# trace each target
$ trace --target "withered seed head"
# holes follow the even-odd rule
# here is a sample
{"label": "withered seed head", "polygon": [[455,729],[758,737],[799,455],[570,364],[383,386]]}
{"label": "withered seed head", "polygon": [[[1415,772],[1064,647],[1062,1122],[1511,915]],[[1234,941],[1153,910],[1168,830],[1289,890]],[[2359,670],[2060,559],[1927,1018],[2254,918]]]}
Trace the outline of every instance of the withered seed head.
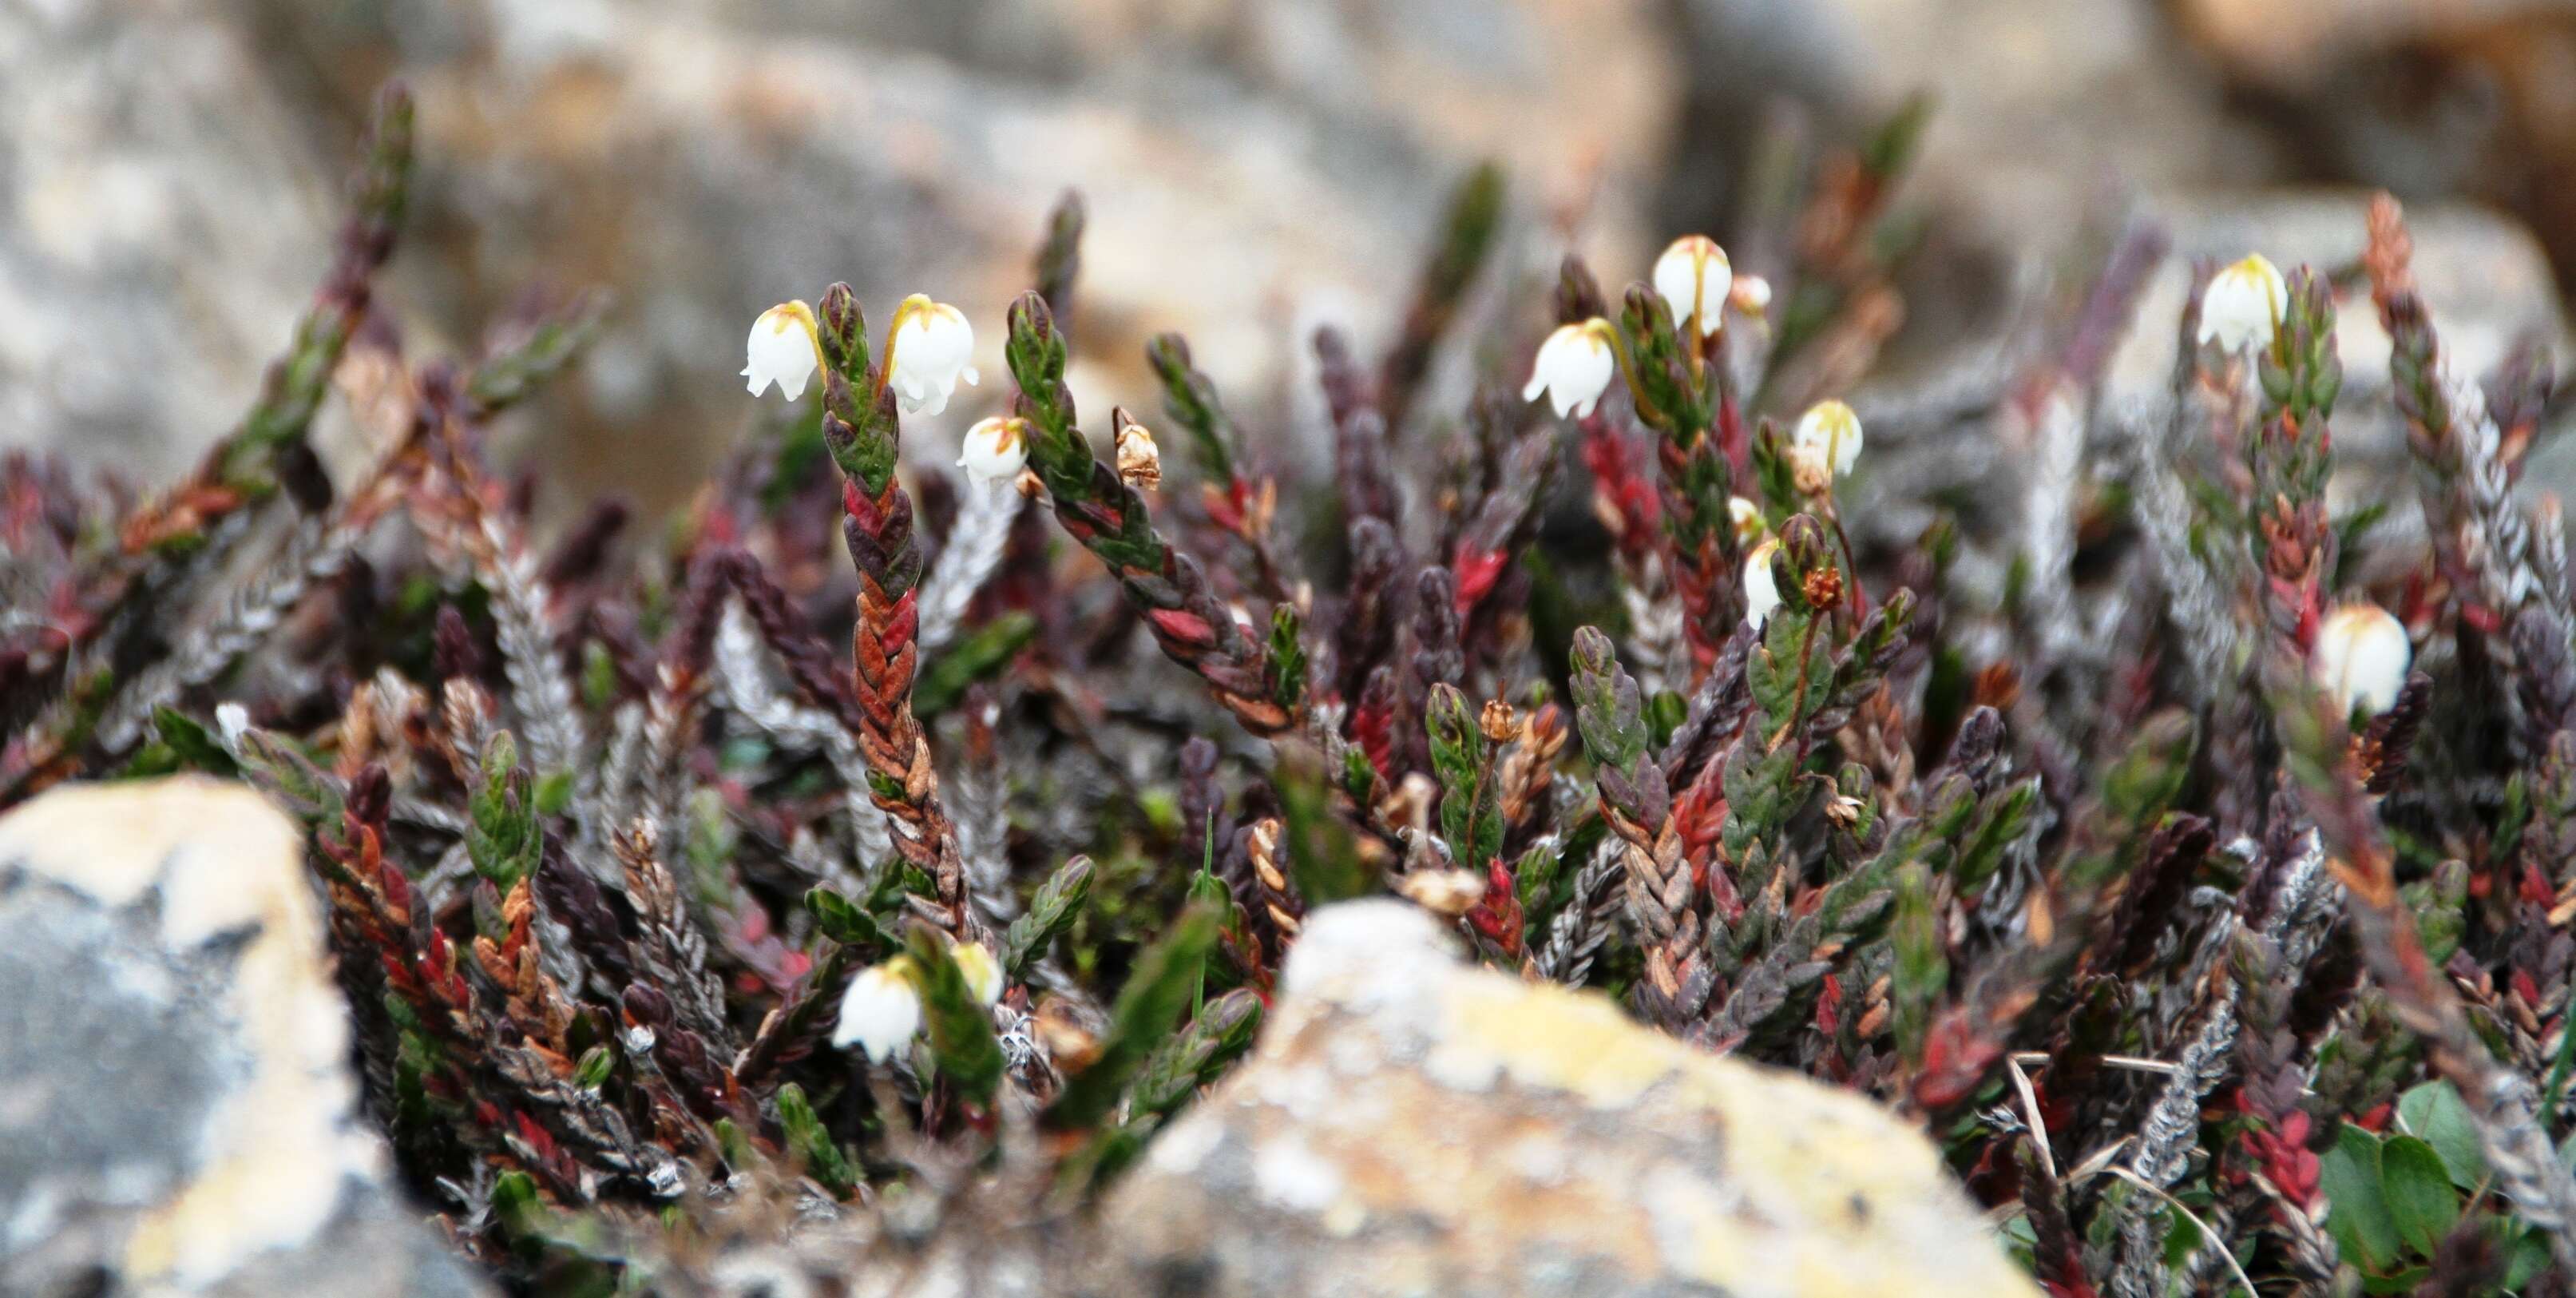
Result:
{"label": "withered seed head", "polygon": [[1809,606],[1817,608],[1828,608],[1839,602],[1843,593],[1841,572],[1837,566],[1826,564],[1810,570],[1803,578],[1803,591]]}

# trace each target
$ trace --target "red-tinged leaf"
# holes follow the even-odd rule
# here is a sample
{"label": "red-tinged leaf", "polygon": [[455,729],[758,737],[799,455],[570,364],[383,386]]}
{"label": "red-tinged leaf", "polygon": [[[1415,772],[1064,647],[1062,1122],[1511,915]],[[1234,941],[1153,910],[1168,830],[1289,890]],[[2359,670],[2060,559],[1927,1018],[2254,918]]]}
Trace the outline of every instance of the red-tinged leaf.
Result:
{"label": "red-tinged leaf", "polygon": [[1498,579],[1507,558],[1500,552],[1471,552],[1463,544],[1452,566],[1455,576],[1457,611],[1463,621],[1491,590]]}
{"label": "red-tinged leaf", "polygon": [[1206,644],[1212,637],[1212,629],[1205,620],[1182,610],[1153,610],[1146,615],[1156,627],[1172,638],[1195,644]]}

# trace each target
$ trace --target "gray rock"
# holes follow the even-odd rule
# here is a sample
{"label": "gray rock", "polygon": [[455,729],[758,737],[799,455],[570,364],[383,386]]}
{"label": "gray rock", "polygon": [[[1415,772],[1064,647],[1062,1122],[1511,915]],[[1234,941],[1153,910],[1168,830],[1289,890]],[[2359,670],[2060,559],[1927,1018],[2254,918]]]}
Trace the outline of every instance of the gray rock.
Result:
{"label": "gray rock", "polygon": [[296,827],[254,792],[198,777],[58,788],[0,818],[0,1272],[10,1293],[470,1295],[485,1291],[386,1184],[383,1142],[355,1116],[346,1010],[323,953],[323,934]]}
{"label": "gray rock", "polygon": [[1861,1097],[1790,1074],[1709,1055],[1629,1022],[1608,1000],[1462,965],[1434,920],[1405,903],[1382,899],[1324,908],[1311,916],[1284,969],[1283,991],[1252,1058],[1158,1137],[1103,1209],[1104,1292],[1240,1295],[1773,1294],[2035,1295],[1921,1136]]}
{"label": "gray rock", "polygon": [[[611,487],[674,503],[764,411],[741,391],[741,339],[757,311],[845,277],[880,327],[901,295],[919,290],[962,306],[976,324],[983,381],[942,418],[919,420],[923,462],[1008,395],[1000,354],[1002,309],[1027,283],[1044,213],[1065,186],[1084,187],[1092,209],[1071,384],[1089,418],[1160,405],[1141,361],[1145,338],[1178,328],[1242,414],[1282,409],[1318,322],[1350,325],[1366,348],[1392,335],[1449,186],[1483,156],[1514,167],[1529,207],[1590,205],[1587,237],[1624,278],[1651,253],[1634,196],[1671,140],[1679,61],[1650,9],[1529,0],[1290,0],[1251,7],[1176,0],[948,5],[670,0],[338,6],[327,17],[287,0],[203,9],[159,0],[92,0],[64,23],[0,10],[0,133],[60,142],[0,155],[0,183],[41,189],[54,221],[0,236],[0,438],[55,444],[118,433],[120,461],[166,478],[234,417],[325,262],[329,207],[357,118],[382,77],[399,71],[417,92],[422,174],[388,294],[416,354],[468,348],[529,284],[610,287],[618,301],[594,356],[503,440],[548,458],[549,501]],[[47,229],[110,230],[137,225],[129,258],[80,260],[44,245]],[[167,221],[147,222],[116,205],[126,188],[53,179],[99,173],[171,189]],[[133,383],[129,349],[161,347],[186,382]],[[83,325],[121,321],[128,337],[97,358],[81,351]],[[77,362],[98,372],[76,390],[37,371]],[[24,340],[26,382],[11,383],[11,330]]]}
{"label": "gray rock", "polygon": [[296,315],[329,263],[329,189],[284,101],[261,73],[245,35],[221,22],[209,6],[138,0],[121,4],[31,4],[0,7],[0,265],[0,446],[49,445],[88,465],[112,465],[147,484],[174,477],[250,403],[268,358],[283,350]]}

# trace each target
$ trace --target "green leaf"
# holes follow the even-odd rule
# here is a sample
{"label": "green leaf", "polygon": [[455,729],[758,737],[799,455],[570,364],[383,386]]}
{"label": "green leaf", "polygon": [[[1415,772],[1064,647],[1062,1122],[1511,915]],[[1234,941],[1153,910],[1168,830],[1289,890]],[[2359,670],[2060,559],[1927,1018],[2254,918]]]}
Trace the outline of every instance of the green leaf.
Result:
{"label": "green leaf", "polygon": [[1289,871],[1301,897],[1311,906],[1363,895],[1373,887],[1372,870],[1360,859],[1356,837],[1347,818],[1336,813],[1331,804],[1332,791],[1317,760],[1299,746],[1282,751],[1273,782],[1280,799]]}
{"label": "green leaf", "polygon": [[1042,953],[1079,917],[1088,898],[1094,869],[1089,857],[1077,855],[1069,859],[1037,889],[1026,912],[1009,925],[1002,938],[1003,967],[1007,975],[1016,976],[1029,960]]}
{"label": "green leaf", "polygon": [[868,913],[827,886],[817,885],[808,891],[804,899],[807,910],[813,915],[818,930],[834,942],[847,946],[878,947],[888,944],[883,930]]}
{"label": "green leaf", "polygon": [[2551,1262],[2551,1254],[2548,1236],[2545,1231],[2534,1228],[2526,1230],[2511,1240],[2504,1289],[2510,1293],[2518,1293]]}
{"label": "green leaf", "polygon": [[2428,1142],[2410,1136],[2396,1136],[2384,1142],[2381,1153],[2383,1193],[2400,1237],[2421,1256],[2430,1258],[2460,1217],[2459,1192],[2452,1184],[2443,1159]]}
{"label": "green leaf", "polygon": [[1282,604],[1274,609],[1268,647],[1269,651],[1270,697],[1274,702],[1291,709],[1298,707],[1304,699],[1309,664],[1301,637],[1302,622],[1294,605]]}
{"label": "green leaf", "polygon": [[575,1085],[585,1089],[596,1090],[605,1082],[613,1067],[615,1060],[614,1052],[605,1046],[593,1046],[581,1056],[574,1077]]}
{"label": "green leaf", "polygon": [[1214,907],[1196,903],[1187,908],[1169,934],[1142,953],[1113,1007],[1097,1061],[1069,1079],[1046,1115],[1049,1124],[1059,1129],[1087,1128],[1108,1117],[1141,1067],[1172,1034],[1199,994],[1206,961],[1216,941],[1220,918]]}
{"label": "green leaf", "polygon": [[2472,1116],[2456,1089],[2448,1081],[2436,1080],[2411,1088],[2398,1100],[2398,1117],[2405,1131],[2425,1141],[2439,1154],[2453,1184],[2464,1189],[2472,1189],[2487,1177],[2487,1168]]}
{"label": "green leaf", "polygon": [[715,1136],[720,1156],[728,1166],[738,1169],[753,1167],[762,1163],[749,1139],[737,1124],[729,1117],[716,1119],[712,1129]]}
{"label": "green leaf", "polygon": [[236,774],[239,768],[231,756],[206,728],[194,719],[167,707],[156,708],[152,722],[162,742],[166,744],[184,767],[228,778]]}
{"label": "green leaf", "polygon": [[466,845],[473,868],[505,896],[535,869],[542,851],[543,832],[531,792],[529,774],[519,766],[519,754],[510,732],[504,730],[493,733],[481,757],[482,783],[470,796]]}
{"label": "green leaf", "polygon": [[512,1233],[524,1234],[532,1230],[540,1206],[535,1181],[525,1171],[509,1171],[496,1178],[490,1195],[491,1217]]}
{"label": "green leaf", "polygon": [[[948,710],[971,684],[1000,672],[1035,638],[1039,629],[1036,619],[1026,612],[1011,611],[969,631],[944,652],[926,662],[915,684],[912,709],[924,721]],[[888,785],[891,792],[899,794],[900,790]]]}
{"label": "green leaf", "polygon": [[847,1198],[855,1188],[855,1177],[847,1157],[827,1131],[799,1085],[791,1082],[779,1087],[776,1098],[780,1121],[790,1149],[802,1164],[807,1174],[837,1197]]}
{"label": "green leaf", "polygon": [[2340,1128],[2335,1145],[2320,1158],[2320,1187],[2330,1203],[2325,1225],[2345,1255],[2370,1272],[2386,1273],[2403,1257],[2403,1244],[2384,1192],[2380,1139],[2363,1128],[2347,1123]]}
{"label": "green leaf", "polygon": [[534,802],[539,815],[561,815],[570,805],[574,791],[573,772],[566,770],[549,774],[537,781],[534,794]]}
{"label": "green leaf", "polygon": [[947,939],[926,928],[915,928],[909,936],[908,952],[914,964],[932,1056],[940,1073],[950,1079],[967,1098],[981,1104],[991,1097],[1002,1076],[1006,1063],[985,1006],[975,997],[953,957]]}

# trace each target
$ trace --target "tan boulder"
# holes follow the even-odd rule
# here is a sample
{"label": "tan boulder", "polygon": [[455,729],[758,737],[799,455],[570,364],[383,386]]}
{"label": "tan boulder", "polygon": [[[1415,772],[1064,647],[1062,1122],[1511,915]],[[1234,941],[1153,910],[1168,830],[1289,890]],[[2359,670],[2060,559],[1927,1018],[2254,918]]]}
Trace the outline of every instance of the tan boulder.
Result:
{"label": "tan boulder", "polygon": [[1709,1055],[1630,1022],[1608,1000],[1461,965],[1431,918],[1402,903],[1371,900],[1314,914],[1285,969],[1284,992],[1253,1058],[1159,1137],[1105,1206],[1106,1292],[1433,1294],[2009,1295],[2036,1292],[1953,1182],[1928,1141],[1863,1098],[1790,1074]]}

